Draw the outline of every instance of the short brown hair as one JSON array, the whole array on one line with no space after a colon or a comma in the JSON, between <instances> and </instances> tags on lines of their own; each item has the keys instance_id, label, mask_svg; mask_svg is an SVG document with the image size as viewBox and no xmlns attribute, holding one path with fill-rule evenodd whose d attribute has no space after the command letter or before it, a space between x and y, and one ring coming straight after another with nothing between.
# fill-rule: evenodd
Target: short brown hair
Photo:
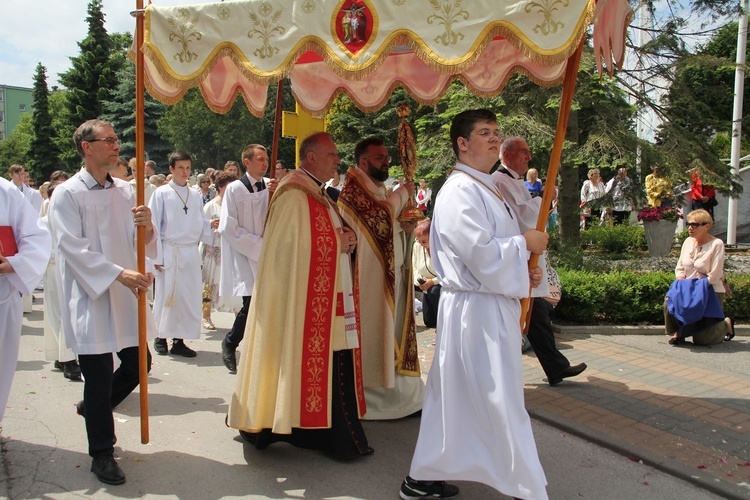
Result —
<instances>
[{"instance_id":1,"label":"short brown hair","mask_svg":"<svg viewBox=\"0 0 750 500\"><path fill-rule=\"evenodd\" d=\"M178 151L180 150L172 152L169 156L169 166L174 168L177 161L187 160L192 162L192 158L190 154L184 151Z\"/></svg>"},{"instance_id":2,"label":"short brown hair","mask_svg":"<svg viewBox=\"0 0 750 500\"><path fill-rule=\"evenodd\" d=\"M77 150L82 159L86 157L82 147L82 142L94 140L98 130L104 127L109 127L114 129L113 125L110 122L97 119L91 119L80 125L73 134L73 140Z\"/></svg>"},{"instance_id":3,"label":"short brown hair","mask_svg":"<svg viewBox=\"0 0 750 500\"><path fill-rule=\"evenodd\" d=\"M255 154L255 150L259 149L263 151L263 152L267 152L267 149L263 145L257 144L249 144L242 150L241 157L243 161L246 159L252 160Z\"/></svg>"},{"instance_id":4,"label":"short brown hair","mask_svg":"<svg viewBox=\"0 0 750 500\"><path fill-rule=\"evenodd\" d=\"M61 180L66 180L70 177L69 176L65 171L61 170L55 170L50 176L50 182L55 182Z\"/></svg>"},{"instance_id":5,"label":"short brown hair","mask_svg":"<svg viewBox=\"0 0 750 500\"><path fill-rule=\"evenodd\" d=\"M18 164L14 164L10 166L9 170L9 174L15 174L24 171L24 167L22 165Z\"/></svg>"},{"instance_id":6,"label":"short brown hair","mask_svg":"<svg viewBox=\"0 0 750 500\"><path fill-rule=\"evenodd\" d=\"M217 190L227 185L237 179L235 176L223 171L217 173L214 180L214 184Z\"/></svg>"}]
</instances>

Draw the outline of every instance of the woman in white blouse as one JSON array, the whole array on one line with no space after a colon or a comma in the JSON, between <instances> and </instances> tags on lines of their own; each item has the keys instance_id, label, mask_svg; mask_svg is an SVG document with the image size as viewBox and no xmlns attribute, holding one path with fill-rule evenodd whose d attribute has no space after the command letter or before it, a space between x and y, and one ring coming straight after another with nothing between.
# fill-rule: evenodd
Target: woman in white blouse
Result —
<instances>
[{"instance_id":1,"label":"woman in white blouse","mask_svg":"<svg viewBox=\"0 0 750 500\"><path fill-rule=\"evenodd\" d=\"M598 220L601 216L601 207L592 207L593 203L597 200L604 197L606 192L606 187L600 176L600 172L597 168L588 170L588 180L584 182L580 194L581 205L583 212L583 228L584 230L589 228L592 220Z\"/></svg>"}]
</instances>

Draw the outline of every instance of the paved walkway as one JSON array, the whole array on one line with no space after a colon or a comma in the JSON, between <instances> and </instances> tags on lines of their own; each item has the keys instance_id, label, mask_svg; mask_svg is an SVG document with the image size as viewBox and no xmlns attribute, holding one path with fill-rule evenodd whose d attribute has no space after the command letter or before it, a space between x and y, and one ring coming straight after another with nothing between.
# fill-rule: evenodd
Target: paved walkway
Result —
<instances>
[{"instance_id":1,"label":"paved walkway","mask_svg":"<svg viewBox=\"0 0 750 500\"><path fill-rule=\"evenodd\" d=\"M750 498L750 382L746 359L750 344L738 326L738 336L730 342L709 348L694 346L669 347L665 335L654 335L654 328L634 329L627 333L645 333L649 335L602 335L607 329L593 328L600 333L557 333L558 346L573 364L585 362L589 368L580 376L551 388L532 350L524 355L524 377L527 409L532 417L624 454L634 461L641 461L727 498ZM427 330L420 333L422 355L427 365L431 359L435 331ZM562 328L579 332L587 329Z\"/></svg>"},{"instance_id":2,"label":"paved walkway","mask_svg":"<svg viewBox=\"0 0 750 500\"><path fill-rule=\"evenodd\" d=\"M14 498L303 498L394 498L401 476L408 468L419 423L418 419L364 423L368 434L378 451L370 458L343 467L314 452L279 445L260 453L242 444L235 431L222 425L235 376L228 374L220 361L219 342L232 320L231 314L215 315L219 331L205 334L201 340L190 342L200 355L191 359L155 355L149 385L151 441L146 446L139 444L138 398L133 394L116 411L119 457L129 479L124 486L110 487L97 482L88 469L90 461L85 452L85 436L81 418L75 414L74 403L80 399L82 384L65 380L43 360L42 305L39 299L32 314L25 315L20 357L9 405L0 433L0 497ZM750 498L750 355L750 341L744 336L712 348L668 346L664 336L646 335L655 329L635 328L636 335L605 335L603 330L583 329L558 334L559 347L572 363L586 362L590 368L580 376L550 388L536 358L528 352L524 357L527 408L534 419L535 436L548 480L551 498L671 499ZM421 328L419 334L423 371L428 371L434 351L434 330ZM462 498L505 498L484 485L462 482ZM573 434L620 452L620 456L602 456ZM699 486L694 488L669 476L656 474L649 465ZM564 431L552 431L539 421L553 424ZM338 471L337 481L331 481L332 466Z\"/></svg>"}]
</instances>

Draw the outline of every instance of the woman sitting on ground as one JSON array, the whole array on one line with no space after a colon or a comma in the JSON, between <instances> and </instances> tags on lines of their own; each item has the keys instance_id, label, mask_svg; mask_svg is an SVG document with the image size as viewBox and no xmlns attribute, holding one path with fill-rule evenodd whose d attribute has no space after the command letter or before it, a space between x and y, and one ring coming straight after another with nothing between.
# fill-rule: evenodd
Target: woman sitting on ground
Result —
<instances>
[{"instance_id":1,"label":"woman sitting on ground","mask_svg":"<svg viewBox=\"0 0 750 500\"><path fill-rule=\"evenodd\" d=\"M667 295L664 308L666 333L672 336L668 343L675 345L684 343L686 337L692 336L694 344L703 345L712 345L735 337L731 318L725 318L721 307L725 297L724 275L723 271L725 256L723 242L709 233L714 221L706 210L700 209L692 211L687 217L689 236L682 245L680 256L675 271L676 279Z\"/></svg>"}]
</instances>

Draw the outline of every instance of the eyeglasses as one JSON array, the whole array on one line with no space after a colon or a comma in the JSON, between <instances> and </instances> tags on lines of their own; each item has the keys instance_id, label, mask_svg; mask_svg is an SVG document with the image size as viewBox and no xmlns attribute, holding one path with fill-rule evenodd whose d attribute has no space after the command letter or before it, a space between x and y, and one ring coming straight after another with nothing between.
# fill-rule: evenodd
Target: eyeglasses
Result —
<instances>
[{"instance_id":1,"label":"eyeglasses","mask_svg":"<svg viewBox=\"0 0 750 500\"><path fill-rule=\"evenodd\" d=\"M696 222L688 222L686 225L691 228L695 228L707 225L709 223L704 222L700 223Z\"/></svg>"},{"instance_id":2,"label":"eyeglasses","mask_svg":"<svg viewBox=\"0 0 750 500\"><path fill-rule=\"evenodd\" d=\"M488 141L492 138L500 139L500 132L498 129L492 130L484 128L480 130L475 133L473 131L471 135L477 135Z\"/></svg>"},{"instance_id":3,"label":"eyeglasses","mask_svg":"<svg viewBox=\"0 0 750 500\"><path fill-rule=\"evenodd\" d=\"M375 162L382 163L386 162L389 163L391 162L391 157L386 155L376 155L378 156L370 157L363 157L366 159L371 159L375 161Z\"/></svg>"},{"instance_id":4,"label":"eyeglasses","mask_svg":"<svg viewBox=\"0 0 750 500\"><path fill-rule=\"evenodd\" d=\"M104 142L109 146L111 147L115 145L115 144L120 145L121 143L120 139L115 137L106 137L102 138L96 138L85 142L95 142L100 141Z\"/></svg>"}]
</instances>

